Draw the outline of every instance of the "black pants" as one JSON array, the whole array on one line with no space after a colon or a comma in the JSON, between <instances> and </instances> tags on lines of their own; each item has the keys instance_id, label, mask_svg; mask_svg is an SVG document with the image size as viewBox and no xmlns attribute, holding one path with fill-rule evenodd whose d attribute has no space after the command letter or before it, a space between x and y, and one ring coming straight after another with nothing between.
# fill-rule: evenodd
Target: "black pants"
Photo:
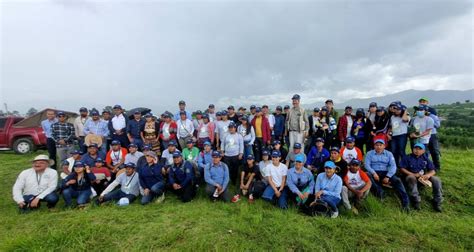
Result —
<instances>
[{"instance_id":1,"label":"black pants","mask_svg":"<svg viewBox=\"0 0 474 252\"><path fill-rule=\"evenodd\" d=\"M47 138L47 148L49 156L49 158L55 161L54 165L53 165L50 167L56 170L58 166L57 167L56 156L57 154L56 149L56 145L55 141L51 138Z\"/></svg>"},{"instance_id":2,"label":"black pants","mask_svg":"<svg viewBox=\"0 0 474 252\"><path fill-rule=\"evenodd\" d=\"M229 173L230 179L233 185L236 185L237 181L239 168L241 163L238 156L224 156L224 163L226 163L229 169Z\"/></svg>"},{"instance_id":3,"label":"black pants","mask_svg":"<svg viewBox=\"0 0 474 252\"><path fill-rule=\"evenodd\" d=\"M189 183L186 187L176 190L174 190L171 186L171 191L177 195L181 201L185 203L190 201L195 197L196 193L196 188L193 183Z\"/></svg>"},{"instance_id":4,"label":"black pants","mask_svg":"<svg viewBox=\"0 0 474 252\"><path fill-rule=\"evenodd\" d=\"M253 149L255 161L257 163L261 161L262 160L261 155L262 157L262 151L264 147L263 138L255 138L254 145L253 144L254 151Z\"/></svg>"},{"instance_id":5,"label":"black pants","mask_svg":"<svg viewBox=\"0 0 474 252\"><path fill-rule=\"evenodd\" d=\"M367 141L363 138L359 138L355 139L355 146L361 150L362 154L364 154L364 145L366 142Z\"/></svg>"}]
</instances>

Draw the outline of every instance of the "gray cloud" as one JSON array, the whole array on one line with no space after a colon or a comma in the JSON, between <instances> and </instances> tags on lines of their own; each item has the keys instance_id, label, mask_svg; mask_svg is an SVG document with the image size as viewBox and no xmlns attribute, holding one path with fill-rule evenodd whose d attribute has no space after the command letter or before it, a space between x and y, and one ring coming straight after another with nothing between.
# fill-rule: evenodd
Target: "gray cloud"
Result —
<instances>
[{"instance_id":1,"label":"gray cloud","mask_svg":"<svg viewBox=\"0 0 474 252\"><path fill-rule=\"evenodd\" d=\"M223 108L231 104L238 105L288 103L292 93L301 93L305 103L321 102L329 97L342 101L355 97L378 96L407 89L467 89L472 87L472 29L473 7L469 1L428 1L298 2L156 2L61 1L57 0L52 2L30 3L2 2L1 35L1 100L23 112L32 106L40 108L49 106L72 110L84 105L99 107L119 103L127 107L147 106L156 110L174 110L178 100L185 99L192 109L203 108L212 102Z\"/></svg>"}]
</instances>

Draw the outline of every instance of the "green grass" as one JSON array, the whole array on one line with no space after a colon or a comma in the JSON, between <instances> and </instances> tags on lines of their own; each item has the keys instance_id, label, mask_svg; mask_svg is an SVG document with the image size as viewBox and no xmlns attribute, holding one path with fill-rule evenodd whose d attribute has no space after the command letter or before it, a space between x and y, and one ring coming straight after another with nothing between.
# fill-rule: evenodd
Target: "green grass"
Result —
<instances>
[{"instance_id":1,"label":"green grass","mask_svg":"<svg viewBox=\"0 0 474 252\"><path fill-rule=\"evenodd\" d=\"M18 173L29 166L29 161L34 155L19 156L8 152L0 152L0 176L2 180L0 187L1 200L0 205L0 251L61 250L194 250L276 250L280 251L309 250L432 250L446 251L474 250L474 150L443 150L442 162L443 169L440 175L443 181L445 200L443 213L435 213L428 202L431 192L423 191L423 202L421 211L408 214L401 213L395 195L391 191L383 204L371 196L366 200L365 209L357 217L343 209L339 218L333 219L318 217L313 218L302 215L294 208L283 211L259 200L250 206L245 200L236 204L228 203L211 203L201 194L192 203L184 204L179 202L170 193L163 204L154 204L142 206L136 202L130 206L122 208L114 205L108 205L100 207L93 206L85 210L64 210L62 198L58 206L59 212L50 212L45 208L20 216L11 197L11 188Z\"/></svg>"}]
</instances>

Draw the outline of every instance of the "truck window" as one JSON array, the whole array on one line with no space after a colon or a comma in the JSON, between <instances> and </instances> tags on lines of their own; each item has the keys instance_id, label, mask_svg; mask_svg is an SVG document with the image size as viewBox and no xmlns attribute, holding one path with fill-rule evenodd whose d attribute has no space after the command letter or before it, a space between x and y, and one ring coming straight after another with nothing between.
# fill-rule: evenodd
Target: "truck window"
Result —
<instances>
[{"instance_id":1,"label":"truck window","mask_svg":"<svg viewBox=\"0 0 474 252\"><path fill-rule=\"evenodd\" d=\"M0 118L0 129L3 129L5 126L7 118Z\"/></svg>"}]
</instances>

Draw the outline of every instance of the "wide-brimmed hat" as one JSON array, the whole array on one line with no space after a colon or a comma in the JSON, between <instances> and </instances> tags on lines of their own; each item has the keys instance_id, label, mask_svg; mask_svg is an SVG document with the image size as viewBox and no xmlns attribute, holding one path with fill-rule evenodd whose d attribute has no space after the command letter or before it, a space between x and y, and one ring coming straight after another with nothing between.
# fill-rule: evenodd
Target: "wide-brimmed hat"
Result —
<instances>
[{"instance_id":1,"label":"wide-brimmed hat","mask_svg":"<svg viewBox=\"0 0 474 252\"><path fill-rule=\"evenodd\" d=\"M49 158L47 155L42 154L37 156L32 160L32 162L39 161L47 161L49 162L49 166L51 166L55 164L55 161Z\"/></svg>"},{"instance_id":2,"label":"wide-brimmed hat","mask_svg":"<svg viewBox=\"0 0 474 252\"><path fill-rule=\"evenodd\" d=\"M90 134L85 137L84 142L85 145L88 146L94 143L95 145L96 143L99 148L103 143L103 141L102 136L94 134Z\"/></svg>"}]
</instances>

